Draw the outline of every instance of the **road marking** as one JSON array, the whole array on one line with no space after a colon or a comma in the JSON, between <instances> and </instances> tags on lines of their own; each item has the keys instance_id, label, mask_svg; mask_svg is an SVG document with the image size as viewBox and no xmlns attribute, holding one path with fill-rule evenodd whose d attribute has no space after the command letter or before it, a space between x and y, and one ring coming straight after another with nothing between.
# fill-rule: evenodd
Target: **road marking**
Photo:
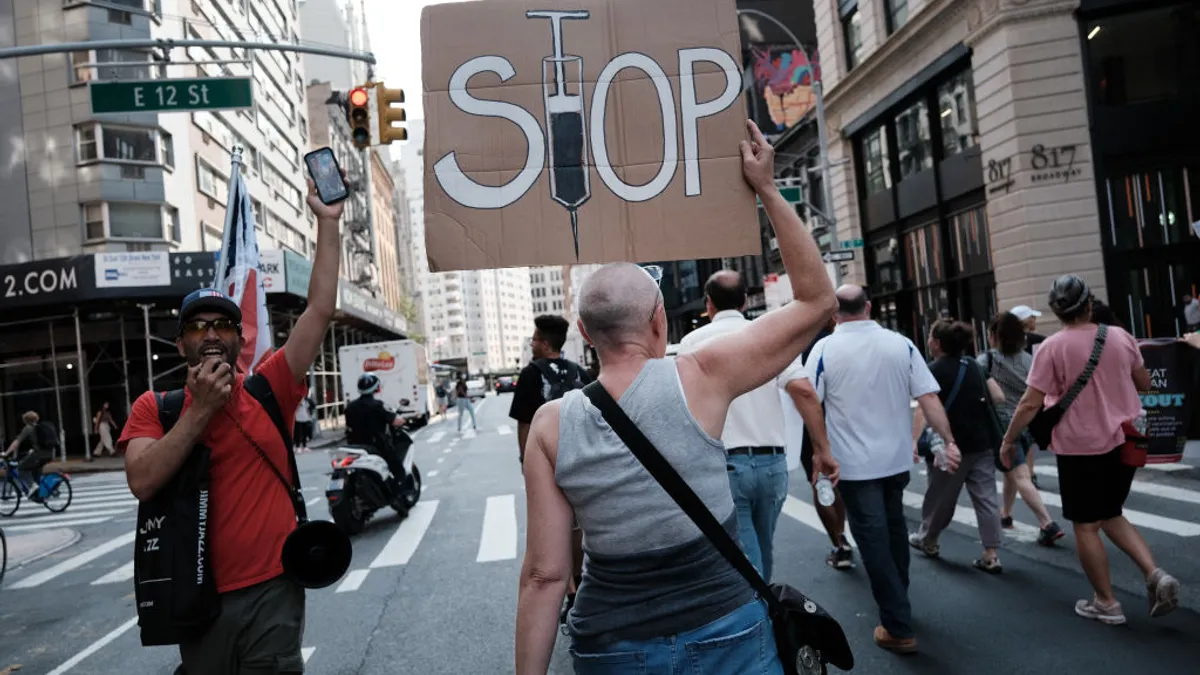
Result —
<instances>
[{"instance_id":1,"label":"road marking","mask_svg":"<svg viewBox=\"0 0 1200 675\"><path fill-rule=\"evenodd\" d=\"M445 448L443 451L444 454L448 454L453 450L450 448Z\"/></svg>"},{"instance_id":2,"label":"road marking","mask_svg":"<svg viewBox=\"0 0 1200 675\"><path fill-rule=\"evenodd\" d=\"M428 477L433 477L437 475L438 475L438 470L431 470L425 475Z\"/></svg>"},{"instance_id":3,"label":"road marking","mask_svg":"<svg viewBox=\"0 0 1200 675\"><path fill-rule=\"evenodd\" d=\"M416 550L429 527L439 502L435 501L420 502L411 509L408 516L398 527L385 546L370 564L369 569L407 564Z\"/></svg>"},{"instance_id":4,"label":"road marking","mask_svg":"<svg viewBox=\"0 0 1200 675\"><path fill-rule=\"evenodd\" d=\"M1200 535L1200 524L1166 517L1125 508L1123 508L1122 513L1128 521L1138 526L1184 537L1191 537ZM1062 500L1059 494L1042 490L1041 495L1046 505L1062 508Z\"/></svg>"},{"instance_id":5,"label":"road marking","mask_svg":"<svg viewBox=\"0 0 1200 675\"><path fill-rule=\"evenodd\" d=\"M789 494L786 499L782 509L783 514L821 533L826 534L824 526L820 519L817 509L812 505L801 500ZM857 548L857 545L847 526L844 530L844 534L851 546Z\"/></svg>"},{"instance_id":6,"label":"road marking","mask_svg":"<svg viewBox=\"0 0 1200 675\"><path fill-rule=\"evenodd\" d=\"M426 442L431 444L439 442L445 435L446 432L444 430L440 430L430 435Z\"/></svg>"},{"instance_id":7,"label":"road marking","mask_svg":"<svg viewBox=\"0 0 1200 675\"><path fill-rule=\"evenodd\" d=\"M517 555L518 528L516 515L515 496L510 495L492 496L487 499L477 562L486 562L515 559Z\"/></svg>"},{"instance_id":8,"label":"road marking","mask_svg":"<svg viewBox=\"0 0 1200 675\"><path fill-rule=\"evenodd\" d=\"M101 649L135 626L138 620L135 616L72 657L46 675L62 675L70 670L89 656Z\"/></svg>"},{"instance_id":9,"label":"road marking","mask_svg":"<svg viewBox=\"0 0 1200 675\"><path fill-rule=\"evenodd\" d=\"M1130 491L1142 494L1200 505L1200 491L1191 490L1167 485L1163 485L1151 482L1134 480ZM1056 467L1040 467L1035 467L1036 473L1057 478L1058 474Z\"/></svg>"},{"instance_id":10,"label":"road marking","mask_svg":"<svg viewBox=\"0 0 1200 675\"><path fill-rule=\"evenodd\" d=\"M139 502L131 495L127 495L121 496L97 496L80 498L77 496L72 496L71 506L86 505L92 506L99 505L135 505Z\"/></svg>"},{"instance_id":11,"label":"road marking","mask_svg":"<svg viewBox=\"0 0 1200 675\"><path fill-rule=\"evenodd\" d=\"M497 428L498 433L501 435L508 435L512 433L512 428L507 425L502 425Z\"/></svg>"},{"instance_id":12,"label":"road marking","mask_svg":"<svg viewBox=\"0 0 1200 675\"><path fill-rule=\"evenodd\" d=\"M312 506L324 499L322 496L318 496L311 499L306 502L306 506Z\"/></svg>"},{"instance_id":13,"label":"road marking","mask_svg":"<svg viewBox=\"0 0 1200 675\"><path fill-rule=\"evenodd\" d=\"M35 531L70 526L102 523L111 520L113 516L102 516L100 517L80 517L74 520L69 520L46 522L36 524L12 526L5 525L3 529L9 533Z\"/></svg>"},{"instance_id":14,"label":"road marking","mask_svg":"<svg viewBox=\"0 0 1200 675\"><path fill-rule=\"evenodd\" d=\"M307 663L315 651L315 647L303 647L302 650L302 656L303 660L307 665Z\"/></svg>"},{"instance_id":15,"label":"road marking","mask_svg":"<svg viewBox=\"0 0 1200 675\"><path fill-rule=\"evenodd\" d=\"M123 582L134 578L134 561L130 562L114 570L108 574L92 582L91 585L99 585Z\"/></svg>"},{"instance_id":16,"label":"road marking","mask_svg":"<svg viewBox=\"0 0 1200 675\"><path fill-rule=\"evenodd\" d=\"M366 569L350 570L336 590L336 593L352 592L358 590L370 571Z\"/></svg>"},{"instance_id":17,"label":"road marking","mask_svg":"<svg viewBox=\"0 0 1200 675\"><path fill-rule=\"evenodd\" d=\"M64 561L48 569L25 578L9 587L13 589L33 588L78 568L108 553L123 547L127 547L135 541L136 532L130 532L119 536L87 551Z\"/></svg>"},{"instance_id":18,"label":"road marking","mask_svg":"<svg viewBox=\"0 0 1200 675\"><path fill-rule=\"evenodd\" d=\"M1170 472L1190 470L1196 467L1190 465L1181 463L1163 463L1159 464L1148 464L1142 468L1165 472Z\"/></svg>"},{"instance_id":19,"label":"road marking","mask_svg":"<svg viewBox=\"0 0 1200 675\"><path fill-rule=\"evenodd\" d=\"M128 489L114 490L86 490L72 489L72 502L83 499L90 499L94 500L101 499L136 499Z\"/></svg>"},{"instance_id":20,"label":"road marking","mask_svg":"<svg viewBox=\"0 0 1200 675\"><path fill-rule=\"evenodd\" d=\"M73 512L65 513L48 513L23 517L15 516L5 521L17 524L38 524L76 519L83 517L111 516L128 512L130 508L108 508L91 510L80 513Z\"/></svg>"},{"instance_id":21,"label":"road marking","mask_svg":"<svg viewBox=\"0 0 1200 675\"><path fill-rule=\"evenodd\" d=\"M1014 526L1012 530L1001 530L1005 534L1015 540L1028 543L1036 541L1039 533L1039 528L1014 520ZM972 508L957 504L952 520L972 528L978 528L978 522ZM921 510L924 502L924 495L906 490L903 495L903 502L905 506Z\"/></svg>"},{"instance_id":22,"label":"road marking","mask_svg":"<svg viewBox=\"0 0 1200 675\"><path fill-rule=\"evenodd\" d=\"M440 464L444 462L445 461L445 457L440 457L437 459L437 463Z\"/></svg>"}]
</instances>

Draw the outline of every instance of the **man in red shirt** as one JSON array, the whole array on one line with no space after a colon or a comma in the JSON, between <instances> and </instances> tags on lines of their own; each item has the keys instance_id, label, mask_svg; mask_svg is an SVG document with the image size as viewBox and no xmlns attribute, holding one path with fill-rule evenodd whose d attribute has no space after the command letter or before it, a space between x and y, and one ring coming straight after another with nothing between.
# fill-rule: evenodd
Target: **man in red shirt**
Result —
<instances>
[{"instance_id":1,"label":"man in red shirt","mask_svg":"<svg viewBox=\"0 0 1200 675\"><path fill-rule=\"evenodd\" d=\"M126 456L127 481L133 494L141 501L149 500L177 473L196 444L210 447L209 541L212 570L220 598L221 614L205 631L180 643L181 665L176 675L304 673L301 645L305 610L304 588L283 575L281 553L284 540L297 525L290 494L273 471L289 476L288 448L263 406L243 388L245 374L237 371L237 358L243 344L240 308L220 292L206 289L190 294L181 306L176 344L189 367L182 413L170 432L164 435L153 391L144 393L135 402L119 443ZM317 217L317 247L305 309L283 347L264 360L256 369L268 382L290 429L296 408L306 394L306 374L315 359L334 313L338 280L340 203L325 205L318 198L311 179L307 203ZM261 448L275 469L267 465L254 446Z\"/></svg>"}]
</instances>

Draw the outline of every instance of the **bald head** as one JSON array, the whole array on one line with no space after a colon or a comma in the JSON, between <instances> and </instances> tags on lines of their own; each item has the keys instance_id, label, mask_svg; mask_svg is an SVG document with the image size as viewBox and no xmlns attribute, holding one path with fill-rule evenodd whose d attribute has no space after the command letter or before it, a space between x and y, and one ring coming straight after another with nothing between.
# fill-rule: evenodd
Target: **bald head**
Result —
<instances>
[{"instance_id":1,"label":"bald head","mask_svg":"<svg viewBox=\"0 0 1200 675\"><path fill-rule=\"evenodd\" d=\"M710 276L705 285L705 294L715 311L740 310L746 305L746 290L740 273L732 270L721 270Z\"/></svg>"},{"instance_id":2,"label":"bald head","mask_svg":"<svg viewBox=\"0 0 1200 675\"><path fill-rule=\"evenodd\" d=\"M850 317L858 317L868 312L868 298L865 289L859 285L847 284L839 287L835 292L839 305L838 314Z\"/></svg>"},{"instance_id":3,"label":"bald head","mask_svg":"<svg viewBox=\"0 0 1200 675\"><path fill-rule=\"evenodd\" d=\"M658 285L645 270L631 263L613 263L603 267L588 278L581 287L579 298L579 316L588 335L598 347L605 348L650 335L652 331L651 320L657 308L660 296Z\"/></svg>"}]
</instances>

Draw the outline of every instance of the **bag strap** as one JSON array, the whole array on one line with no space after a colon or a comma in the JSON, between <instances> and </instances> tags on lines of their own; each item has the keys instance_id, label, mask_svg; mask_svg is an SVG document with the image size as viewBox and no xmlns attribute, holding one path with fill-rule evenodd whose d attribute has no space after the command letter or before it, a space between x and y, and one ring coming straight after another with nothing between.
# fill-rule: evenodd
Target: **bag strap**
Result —
<instances>
[{"instance_id":1,"label":"bag strap","mask_svg":"<svg viewBox=\"0 0 1200 675\"><path fill-rule=\"evenodd\" d=\"M181 416L183 404L185 399L185 392L183 388L164 392L162 396L155 396L160 424L163 429L164 435L170 431Z\"/></svg>"},{"instance_id":2,"label":"bag strap","mask_svg":"<svg viewBox=\"0 0 1200 675\"><path fill-rule=\"evenodd\" d=\"M966 370L966 363L965 359L960 359L959 369L957 373L955 381L944 405L944 409L948 411L952 406L956 399L965 376Z\"/></svg>"},{"instance_id":3,"label":"bag strap","mask_svg":"<svg viewBox=\"0 0 1200 675\"><path fill-rule=\"evenodd\" d=\"M1107 324L1098 324L1092 350L1085 368L1071 388L1057 404L1064 412L1073 402L1090 381L1098 365L1106 341L1107 331Z\"/></svg>"},{"instance_id":4,"label":"bag strap","mask_svg":"<svg viewBox=\"0 0 1200 675\"><path fill-rule=\"evenodd\" d=\"M265 451L251 439L235 418L234 422L239 430L288 491L299 524L308 522L306 507L301 490L298 469L292 446L292 436L284 421L284 416L269 382L263 375L257 373L246 378L243 384L244 390L259 402L272 420L284 442L292 478L289 482L270 460Z\"/></svg>"},{"instance_id":5,"label":"bag strap","mask_svg":"<svg viewBox=\"0 0 1200 675\"><path fill-rule=\"evenodd\" d=\"M627 447L731 565L746 579L759 596L767 602L772 614L782 616L786 611L767 583L754 567L740 547L684 480L639 429L598 381L594 381L583 388L583 392L600 411L606 421Z\"/></svg>"}]
</instances>

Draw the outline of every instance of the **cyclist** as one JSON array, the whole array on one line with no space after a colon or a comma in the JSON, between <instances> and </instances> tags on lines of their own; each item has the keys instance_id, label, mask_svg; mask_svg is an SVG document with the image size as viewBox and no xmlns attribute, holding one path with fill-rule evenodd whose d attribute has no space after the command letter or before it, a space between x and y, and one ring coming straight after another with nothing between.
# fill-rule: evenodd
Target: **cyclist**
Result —
<instances>
[{"instance_id":1,"label":"cyclist","mask_svg":"<svg viewBox=\"0 0 1200 675\"><path fill-rule=\"evenodd\" d=\"M40 417L36 411L27 411L21 416L25 425L16 438L0 456L6 458L16 452L25 452L17 467L22 474L30 476L29 499L40 503L39 487L44 466L53 459L53 450L57 445L56 434L47 422L40 422Z\"/></svg>"}]
</instances>

